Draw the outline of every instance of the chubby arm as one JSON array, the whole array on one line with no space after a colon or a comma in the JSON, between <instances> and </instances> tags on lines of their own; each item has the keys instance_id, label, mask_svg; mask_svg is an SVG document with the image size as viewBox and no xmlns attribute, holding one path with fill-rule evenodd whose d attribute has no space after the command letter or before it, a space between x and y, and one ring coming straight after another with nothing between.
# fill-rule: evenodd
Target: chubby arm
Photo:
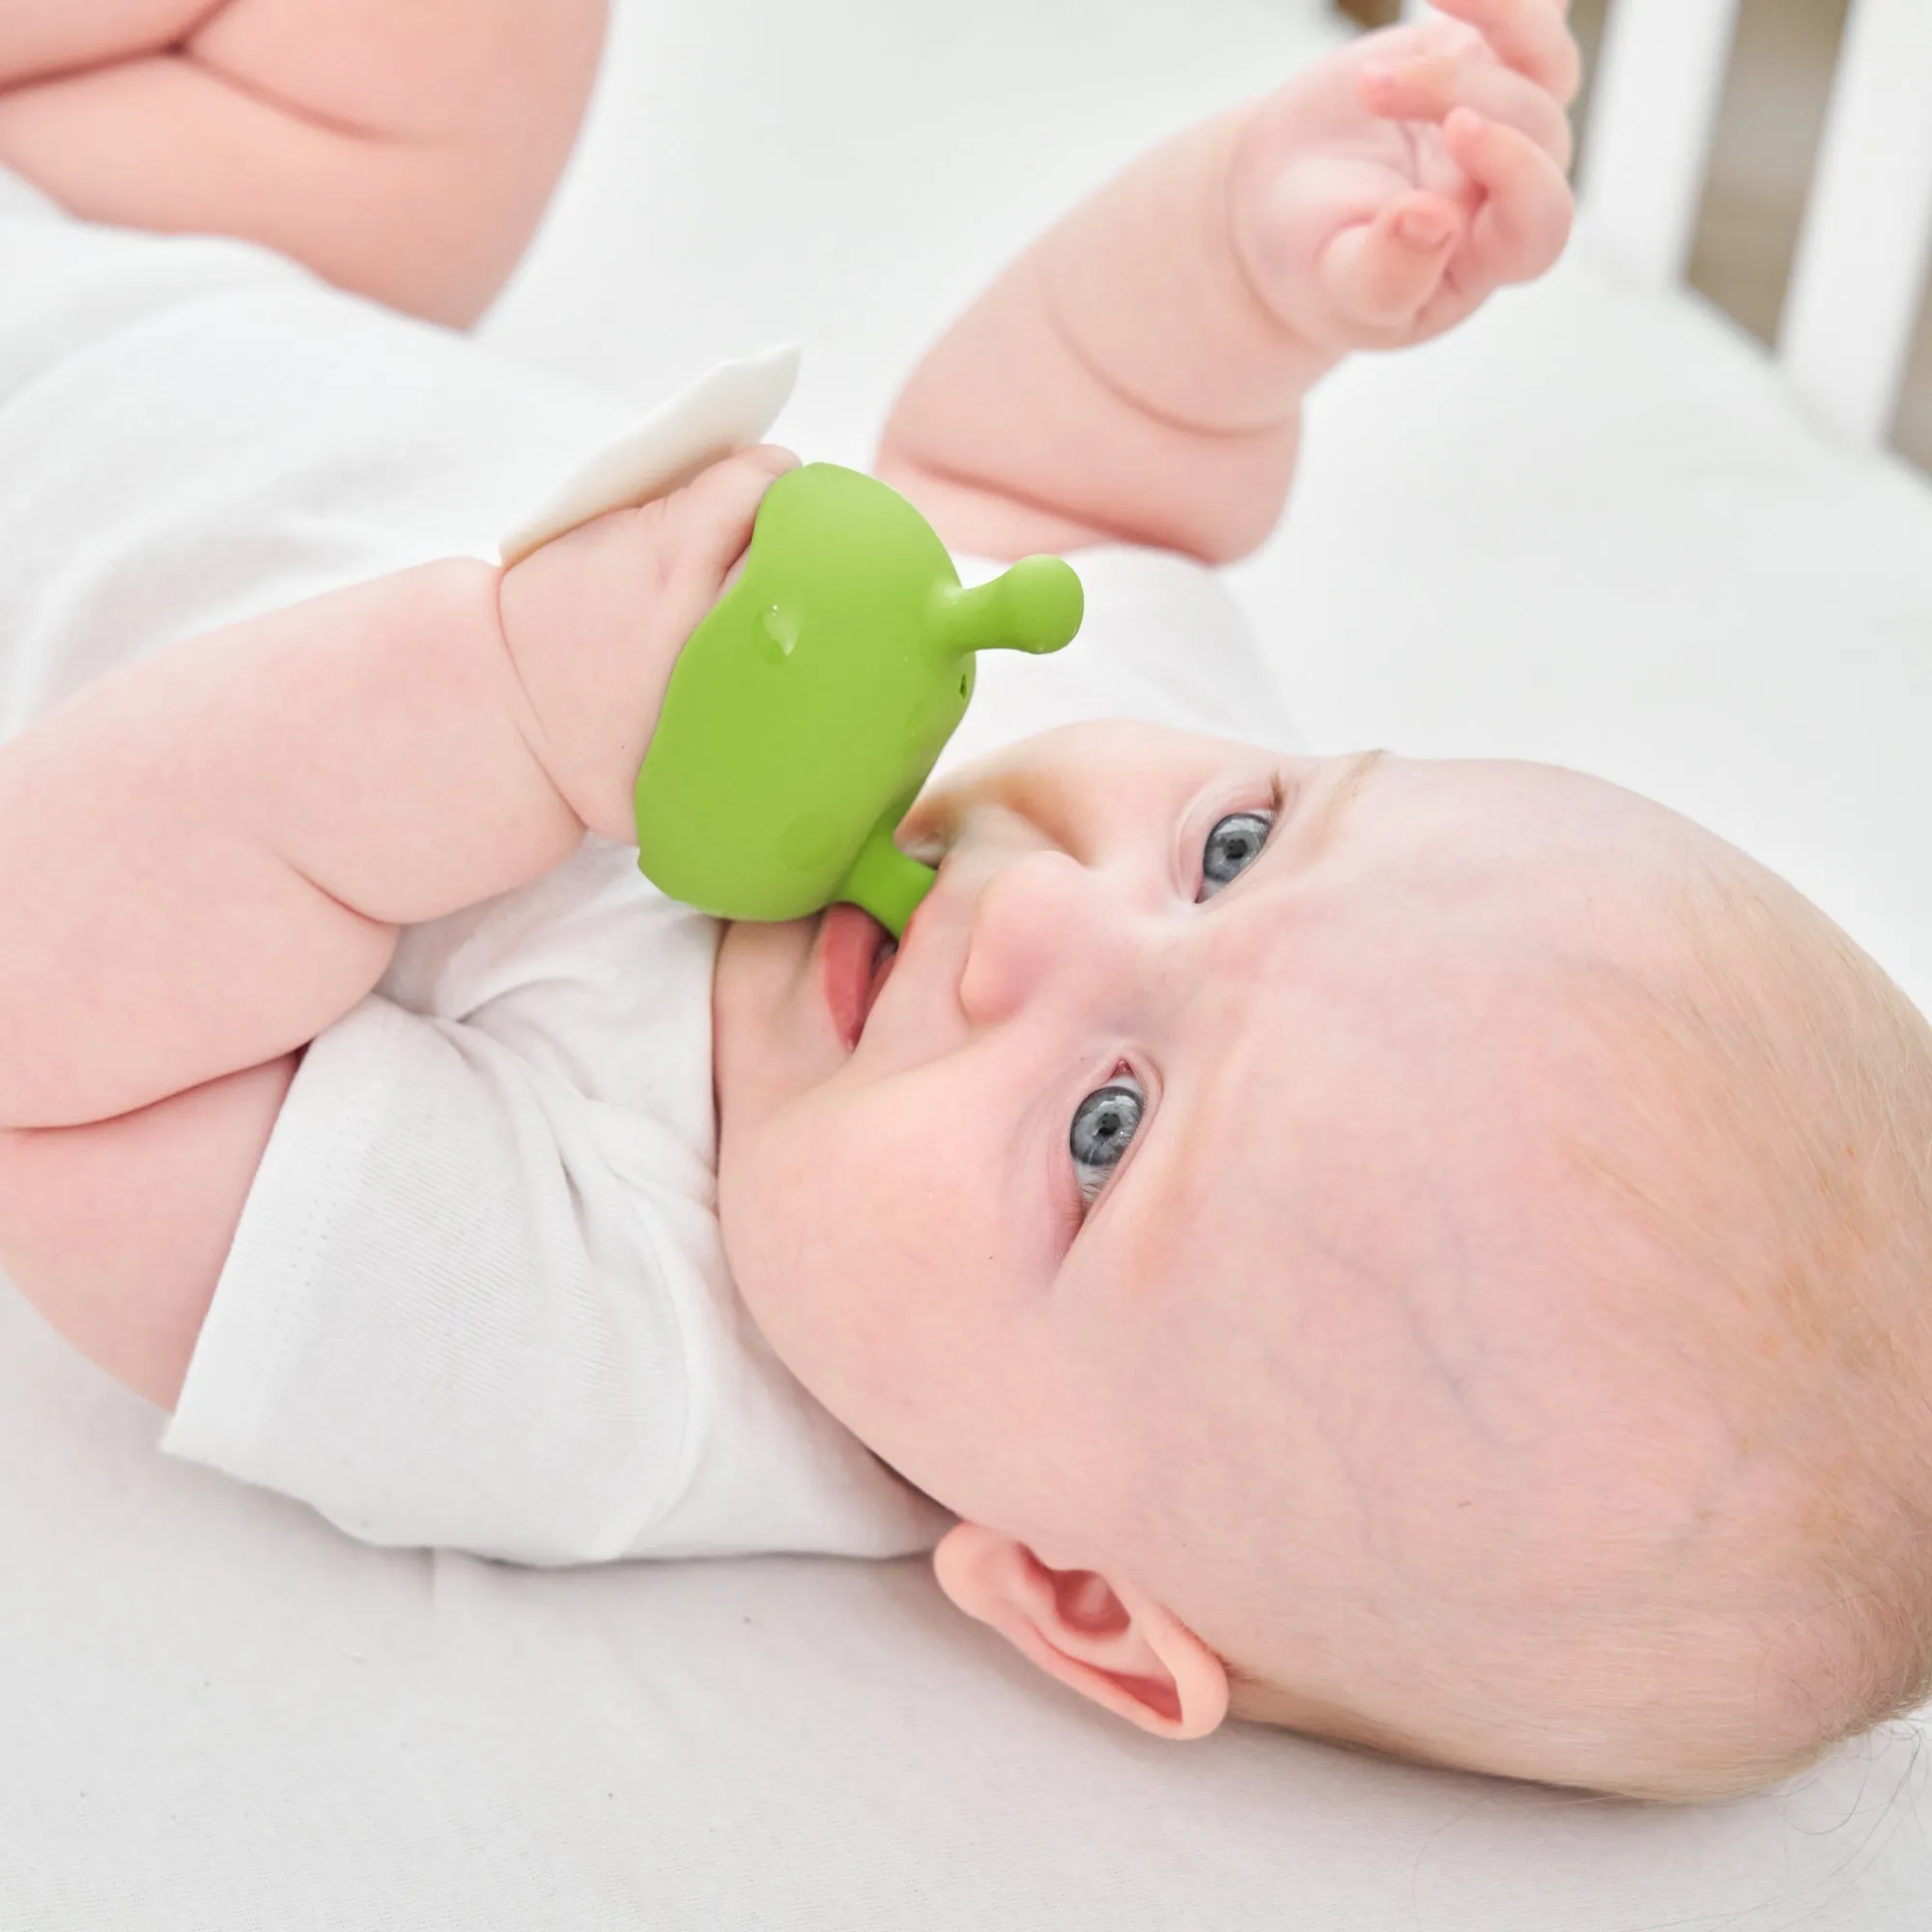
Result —
<instances>
[{"instance_id":1,"label":"chubby arm","mask_svg":"<svg viewBox=\"0 0 1932 1932\"><path fill-rule=\"evenodd\" d=\"M352 1006L386 967L398 926L516 884L565 853L582 831L533 755L517 679L497 624L495 574L483 563L453 560L331 594L164 650L80 692L0 751L0 899L13 913L0 967L0 1127L67 1126L109 1118L297 1047Z\"/></svg>"},{"instance_id":2,"label":"chubby arm","mask_svg":"<svg viewBox=\"0 0 1932 1932\"><path fill-rule=\"evenodd\" d=\"M588 829L629 843L632 791L678 650L718 595L785 452L760 449L716 466L670 498L595 520L504 571L456 558L330 595L169 648L84 690L0 749L0 903L9 909L0 960L0 1264L54 1325L123 1381L164 1403L176 1394L239 1214L303 1044L363 997L388 963L398 928L517 887L565 858Z\"/></svg>"},{"instance_id":3,"label":"chubby arm","mask_svg":"<svg viewBox=\"0 0 1932 1932\"><path fill-rule=\"evenodd\" d=\"M1417 343L1455 325L1500 284L1539 275L1559 254L1569 226L1567 103L1577 82L1577 51L1563 24L1563 0L1443 0L1449 19L1370 35L1263 99L1184 134L1128 168L1032 246L930 352L899 396L878 453L878 473L917 500L952 544L1000 555L1123 538L1225 562L1255 549L1278 519L1293 469L1303 396L1350 350Z\"/></svg>"},{"instance_id":4,"label":"chubby arm","mask_svg":"<svg viewBox=\"0 0 1932 1932\"><path fill-rule=\"evenodd\" d=\"M569 153L598 66L607 0L35 0L0 11L0 158L77 214L121 226L236 235L281 250L340 286L440 322L469 324L485 308L526 244Z\"/></svg>"}]
</instances>

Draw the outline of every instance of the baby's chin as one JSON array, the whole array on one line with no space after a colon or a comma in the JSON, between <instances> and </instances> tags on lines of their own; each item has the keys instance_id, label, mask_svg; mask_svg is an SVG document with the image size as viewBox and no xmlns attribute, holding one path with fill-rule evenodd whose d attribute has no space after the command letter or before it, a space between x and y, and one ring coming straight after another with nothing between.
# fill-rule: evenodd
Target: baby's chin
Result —
<instances>
[{"instance_id":1,"label":"baby's chin","mask_svg":"<svg viewBox=\"0 0 1932 1932\"><path fill-rule=\"evenodd\" d=\"M712 981L713 1070L721 1130L764 1118L791 1096L836 1072L843 1058L812 978L815 919L780 923L731 923L724 928Z\"/></svg>"}]
</instances>

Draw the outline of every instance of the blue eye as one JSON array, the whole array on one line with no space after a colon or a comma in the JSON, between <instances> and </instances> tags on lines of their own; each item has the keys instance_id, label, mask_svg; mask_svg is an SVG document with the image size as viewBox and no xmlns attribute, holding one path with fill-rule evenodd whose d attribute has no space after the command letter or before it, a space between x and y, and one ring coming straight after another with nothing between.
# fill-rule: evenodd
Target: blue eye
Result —
<instances>
[{"instance_id":1,"label":"blue eye","mask_svg":"<svg viewBox=\"0 0 1932 1932\"><path fill-rule=\"evenodd\" d=\"M1205 900L1230 883L1257 858L1264 847L1274 818L1271 811L1234 813L1219 820L1209 833L1204 849L1202 889L1198 897Z\"/></svg>"},{"instance_id":2,"label":"blue eye","mask_svg":"<svg viewBox=\"0 0 1932 1932\"><path fill-rule=\"evenodd\" d=\"M1145 1108L1145 1096L1138 1081L1125 1074L1086 1095L1076 1110L1067 1140L1083 1200L1091 1204L1127 1149L1141 1122Z\"/></svg>"}]
</instances>

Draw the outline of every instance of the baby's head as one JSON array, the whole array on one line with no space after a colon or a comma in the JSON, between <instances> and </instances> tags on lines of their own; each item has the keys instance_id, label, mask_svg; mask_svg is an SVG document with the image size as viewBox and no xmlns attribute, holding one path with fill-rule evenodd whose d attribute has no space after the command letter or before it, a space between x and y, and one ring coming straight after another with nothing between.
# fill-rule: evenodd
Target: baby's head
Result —
<instances>
[{"instance_id":1,"label":"baby's head","mask_svg":"<svg viewBox=\"0 0 1932 1932\"><path fill-rule=\"evenodd\" d=\"M887 1462L963 1519L937 1555L947 1591L1061 1679L1157 1732L1197 1736L1233 1711L1449 1764L1656 1797L1696 1797L1763 1784L1922 1694L1932 1657L1932 1034L1878 969L1791 889L1694 825L1609 784L1536 765L1301 758L1156 728L1104 723L1039 737L931 792L906 830L945 854L938 882L877 985L857 916L727 932L717 980L721 1216L734 1274L764 1333L800 1378Z\"/></svg>"}]
</instances>

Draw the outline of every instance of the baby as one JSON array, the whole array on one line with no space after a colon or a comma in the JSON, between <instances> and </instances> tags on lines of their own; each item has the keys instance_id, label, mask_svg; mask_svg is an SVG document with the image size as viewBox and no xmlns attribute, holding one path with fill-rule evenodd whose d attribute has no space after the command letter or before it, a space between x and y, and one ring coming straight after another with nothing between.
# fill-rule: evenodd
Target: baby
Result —
<instances>
[{"instance_id":1,"label":"baby","mask_svg":"<svg viewBox=\"0 0 1932 1932\"><path fill-rule=\"evenodd\" d=\"M595 519L504 571L452 554L396 571L374 527L398 511L329 443L328 489L372 497L357 544L302 554L320 596L201 608L178 547L23 551L0 642L25 665L0 775L0 1264L51 1321L113 1376L176 1411L167 1446L304 1497L357 1533L552 1562L760 1546L885 1553L930 1544L943 1589L1064 1684L1158 1735L1201 1737L1232 1712L1436 1762L1662 1799L1750 1789L1919 1699L1932 1680L1932 1348L1918 1305L1932 1265L1932 1037L1880 970L1785 884L1675 814L1593 779L1528 765L1303 756L1151 723L1077 722L948 773L903 829L940 874L895 955L858 914L719 930L653 895L630 864L630 794L677 650L726 582L784 451L743 451L659 502ZM1148 585L1172 690L1247 675L1215 654L1209 575L1264 539L1286 499L1304 392L1346 353L1433 336L1560 251L1575 55L1558 0L1448 0L1453 19L1380 33L1139 162L1037 242L927 355L892 414L877 466L962 553L1074 552L1094 610L1065 664L1129 650L1118 586ZM0 159L96 221L239 232L399 307L465 319L515 258L581 111L599 25L586 9L353 9L244 0L216 11L128 3L120 41L51 12L0 54ZM225 405L180 371L247 383L250 342L290 391L364 358L329 410L405 415L433 370L454 457L404 507L426 531L440 476L472 475L479 351L326 292L262 252L86 229L43 211L11 221L12 264L126 263L124 285L219 284L186 327L118 349L181 440L184 495L209 494ZM497 369L493 435L557 414L587 435L582 400ZM65 421L90 505L148 424L104 429ZM421 109L435 123L396 155L286 156ZM234 109L222 165L201 163L169 89ZM355 52L348 21L465 85L383 96L408 60ZM24 376L0 416L13 475L37 430ZM294 516L236 561L285 586ZM57 398L60 350L14 359ZM503 126L531 129L505 187ZM105 331L99 294L59 327Z\"/></svg>"}]
</instances>

